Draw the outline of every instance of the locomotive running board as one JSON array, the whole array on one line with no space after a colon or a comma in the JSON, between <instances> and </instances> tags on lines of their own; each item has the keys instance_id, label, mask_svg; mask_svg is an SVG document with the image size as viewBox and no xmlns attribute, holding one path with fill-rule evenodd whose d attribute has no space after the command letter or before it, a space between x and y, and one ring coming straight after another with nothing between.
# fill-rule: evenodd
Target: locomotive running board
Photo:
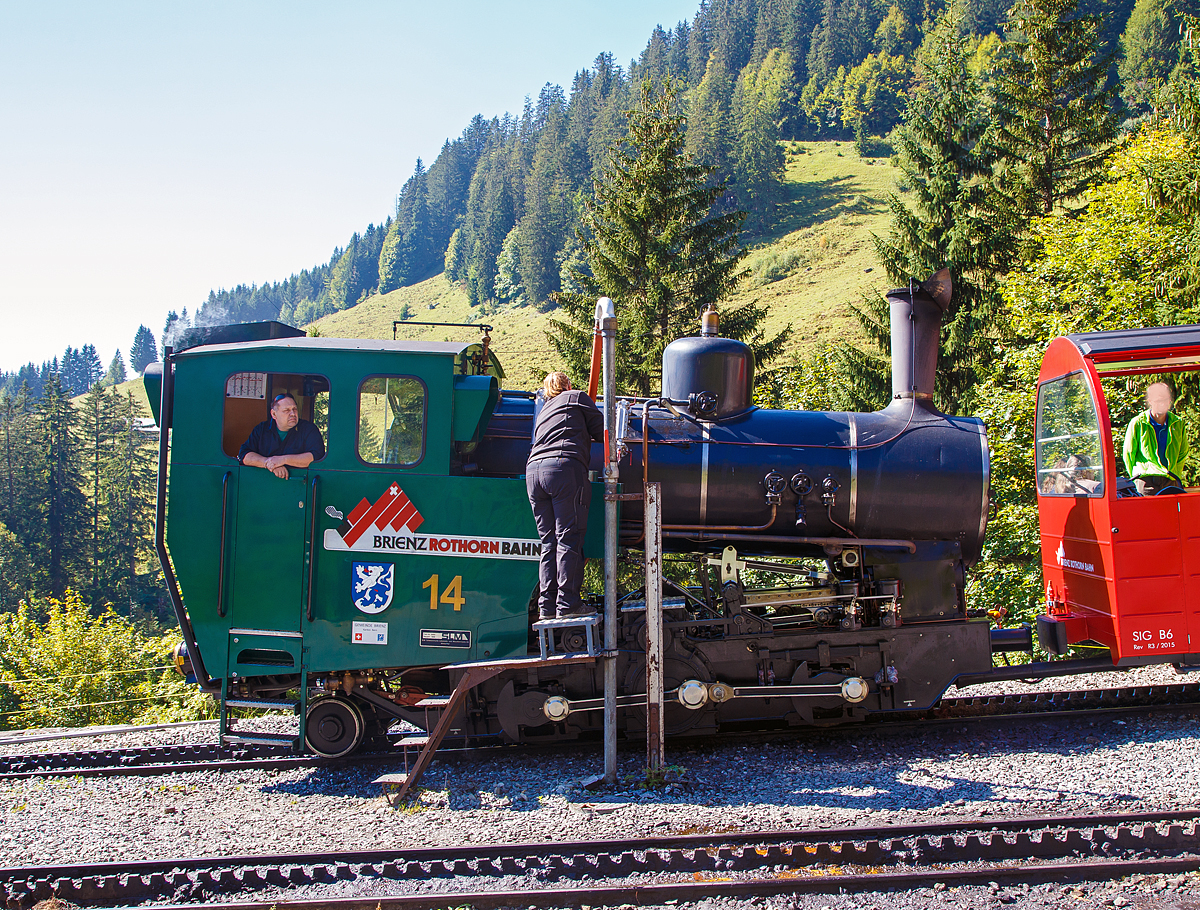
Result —
<instances>
[{"instance_id":1,"label":"locomotive running board","mask_svg":"<svg viewBox=\"0 0 1200 910\"><path fill-rule=\"evenodd\" d=\"M449 730L455 716L463 705L470 689L506 671L572 664L594 663L598 655L567 654L553 656L543 659L536 657L477 662L449 665L442 669L453 671L462 671L462 675L442 710L439 720L417 758L410 773L404 774L385 774L374 782L384 784L399 784L400 788L395 794L387 796L389 803L394 806L404 802L428 767Z\"/></svg>"},{"instance_id":2,"label":"locomotive running board","mask_svg":"<svg viewBox=\"0 0 1200 910\"><path fill-rule=\"evenodd\" d=\"M958 688L998 681L1036 679L1100 672L1120 672L1130 668L1114 665L1110 656L1097 658L1077 659L1058 661L1018 664L1002 667L995 667L987 671L958 675L952 684Z\"/></svg>"}]
</instances>

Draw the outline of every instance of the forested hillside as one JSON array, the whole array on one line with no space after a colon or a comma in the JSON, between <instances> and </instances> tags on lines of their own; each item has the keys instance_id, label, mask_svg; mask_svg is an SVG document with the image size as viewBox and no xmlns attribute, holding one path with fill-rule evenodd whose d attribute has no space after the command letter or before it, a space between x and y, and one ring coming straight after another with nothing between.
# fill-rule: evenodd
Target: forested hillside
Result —
<instances>
[{"instance_id":1,"label":"forested hillside","mask_svg":"<svg viewBox=\"0 0 1200 910\"><path fill-rule=\"evenodd\" d=\"M583 204L625 127L623 112L631 106L635 86L644 78L673 80L687 116L687 151L730 185L722 207L747 211L744 239L752 241L774 230L783 193L783 139L842 138L869 149L872 137L887 136L900 120L909 96L922 85L918 51L948 4L934 0L703 0L694 18L669 30L656 27L639 58L624 67L606 53L578 72L569 88L546 84L518 115L473 119L457 139L447 140L431 165L419 162L399 193L395 212L356 234L326 262L275 283L212 292L191 318L202 324L273 319L300 325L442 272L462 285L471 305L512 302L549 309L569 267L581 259L575 234ZM1180 59L1183 4L1162 0L1118 0L1083 0L1078 13L1100 15L1095 49L1115 87L1119 78L1127 115L1135 117L1148 110L1154 88L1168 78ZM972 68L986 71L1000 44L1010 4L1005 0L966 0L958 11L958 28L970 38Z\"/></svg>"}]
</instances>

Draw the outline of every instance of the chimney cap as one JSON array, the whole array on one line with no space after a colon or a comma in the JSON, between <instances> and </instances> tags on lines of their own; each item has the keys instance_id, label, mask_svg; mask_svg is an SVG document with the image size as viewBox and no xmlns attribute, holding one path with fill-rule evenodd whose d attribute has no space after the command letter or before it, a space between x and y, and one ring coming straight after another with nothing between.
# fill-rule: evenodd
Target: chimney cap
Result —
<instances>
[{"instance_id":1,"label":"chimney cap","mask_svg":"<svg viewBox=\"0 0 1200 910\"><path fill-rule=\"evenodd\" d=\"M947 310L951 301L953 290L953 283L949 268L942 268L925 280L907 287L897 288L887 292L886 297L908 298L911 291L914 298L917 293L923 293L933 301L943 313Z\"/></svg>"}]
</instances>

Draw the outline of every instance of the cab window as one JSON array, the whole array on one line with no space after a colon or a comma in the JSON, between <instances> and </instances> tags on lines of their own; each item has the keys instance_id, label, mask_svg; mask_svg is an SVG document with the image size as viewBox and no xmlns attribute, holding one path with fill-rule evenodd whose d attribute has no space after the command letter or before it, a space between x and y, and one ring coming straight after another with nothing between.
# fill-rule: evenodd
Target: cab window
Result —
<instances>
[{"instance_id":1,"label":"cab window","mask_svg":"<svg viewBox=\"0 0 1200 910\"><path fill-rule=\"evenodd\" d=\"M373 376L364 381L359 392L358 439L358 453L361 460L369 464L412 465L420 461L423 455L425 430L426 390L424 383L414 376Z\"/></svg>"},{"instance_id":2,"label":"cab window","mask_svg":"<svg viewBox=\"0 0 1200 910\"><path fill-rule=\"evenodd\" d=\"M1039 493L1044 496L1102 496L1104 491L1104 466L1096 406L1083 374L1077 372L1042 384L1038 390L1036 446L1037 481Z\"/></svg>"},{"instance_id":3,"label":"cab window","mask_svg":"<svg viewBox=\"0 0 1200 910\"><path fill-rule=\"evenodd\" d=\"M227 456L235 457L255 426L270 418L271 403L277 395L287 393L295 399L301 419L310 421L317 427L328 449L329 403L329 381L323 377L314 375L255 372L239 372L231 375L226 379L222 435L222 449Z\"/></svg>"}]
</instances>

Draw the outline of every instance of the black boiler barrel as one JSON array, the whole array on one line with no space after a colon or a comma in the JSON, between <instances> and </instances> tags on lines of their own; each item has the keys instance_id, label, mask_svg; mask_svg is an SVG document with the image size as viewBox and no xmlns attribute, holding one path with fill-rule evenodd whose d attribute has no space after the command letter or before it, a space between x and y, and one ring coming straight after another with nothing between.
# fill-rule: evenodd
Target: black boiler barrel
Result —
<instances>
[{"instance_id":1,"label":"black boiler barrel","mask_svg":"<svg viewBox=\"0 0 1200 910\"><path fill-rule=\"evenodd\" d=\"M663 524L697 529L740 528L739 533L767 536L870 538L959 541L968 564L978 560L984 539L990 477L986 430L979 419L942 415L923 401L908 398L875 413L813 412L756 409L741 417L714 423L699 423L652 408L649 429L648 479L663 483ZM625 491L642 489L641 419L635 412L626 441L628 454L619 465ZM773 472L787 481L772 519L766 477ZM624 503L622 520L641 523L640 503ZM774 542L762 551L789 552L794 548ZM797 528L798 504L805 524ZM832 503L823 495L832 489Z\"/></svg>"}]
</instances>

